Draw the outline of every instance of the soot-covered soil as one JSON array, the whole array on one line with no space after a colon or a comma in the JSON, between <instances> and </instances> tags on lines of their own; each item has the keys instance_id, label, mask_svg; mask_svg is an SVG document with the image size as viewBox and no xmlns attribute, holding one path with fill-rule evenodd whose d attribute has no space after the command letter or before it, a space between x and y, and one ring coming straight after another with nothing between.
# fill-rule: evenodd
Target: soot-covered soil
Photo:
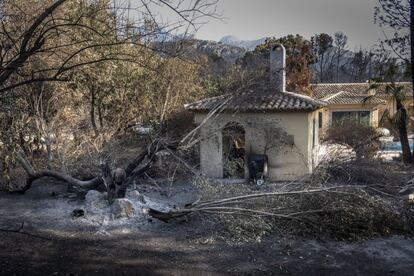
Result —
<instances>
[{"instance_id":1,"label":"soot-covered soil","mask_svg":"<svg viewBox=\"0 0 414 276\"><path fill-rule=\"evenodd\" d=\"M414 275L414 240L401 237L383 238L360 242L323 241L290 239L274 235L267 238L260 243L248 243L233 245L217 241L210 242L199 235L204 227L203 221L192 217L188 222L184 220L167 224L151 219L144 213L138 212L137 216L131 219L113 219L106 213L87 215L83 218L73 218L71 214L74 208L83 207L83 200L59 196L64 194L64 186L37 183L26 195L18 195L0 194L0 229L16 229L24 222L23 233L0 232L0 275L226 275L230 274L237 275ZM150 187L145 189L147 197L154 200L148 204L171 207L190 200L194 193L186 187L179 187L169 196L157 196Z\"/></svg>"},{"instance_id":2,"label":"soot-covered soil","mask_svg":"<svg viewBox=\"0 0 414 276\"><path fill-rule=\"evenodd\" d=\"M414 267L414 241L398 237L387 239L379 239L358 243L286 240L272 237L259 244L248 244L232 246L221 243L204 245L191 243L175 227L161 232L147 232L139 234L118 235L100 238L90 238L79 236L62 238L52 237L52 241L11 233L0 233L0 275L224 275L228 274L241 275L413 275Z\"/></svg>"}]
</instances>

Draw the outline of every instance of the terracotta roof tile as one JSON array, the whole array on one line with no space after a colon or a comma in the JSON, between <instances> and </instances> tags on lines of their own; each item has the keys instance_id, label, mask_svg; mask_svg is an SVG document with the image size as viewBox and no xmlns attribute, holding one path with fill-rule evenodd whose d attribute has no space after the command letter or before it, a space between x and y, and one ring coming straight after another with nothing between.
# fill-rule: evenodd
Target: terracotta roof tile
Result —
<instances>
[{"instance_id":1,"label":"terracotta roof tile","mask_svg":"<svg viewBox=\"0 0 414 276\"><path fill-rule=\"evenodd\" d=\"M245 92L224 95L206 99L185 105L185 108L191 111L208 111L216 109L231 111L308 111L312 111L326 105L324 101L313 99L313 98L295 93L287 92L278 92L269 90L263 91L250 90Z\"/></svg>"},{"instance_id":2,"label":"terracotta roof tile","mask_svg":"<svg viewBox=\"0 0 414 276\"><path fill-rule=\"evenodd\" d=\"M317 99L327 99L341 92L345 92L337 100L341 99L341 103L363 103L363 101L367 96L369 91L370 83L328 83L326 84L315 84L311 86L313 93L313 97ZM379 85L375 90L377 95L376 99L380 99L384 100L392 96L386 93L386 83ZM412 84L409 82L400 82L396 85L403 85L403 91L407 94L412 94ZM380 101L375 100L372 97L371 101L381 103ZM331 104L335 102L335 101L332 97L332 101L327 102ZM357 102L358 97L361 101ZM346 100L348 97L348 101Z\"/></svg>"},{"instance_id":3,"label":"terracotta roof tile","mask_svg":"<svg viewBox=\"0 0 414 276\"><path fill-rule=\"evenodd\" d=\"M367 94L358 94L351 92L346 92L342 91L335 94L334 95L325 97L323 100L329 104L385 104L386 102L385 100L379 97L371 96Z\"/></svg>"}]
</instances>

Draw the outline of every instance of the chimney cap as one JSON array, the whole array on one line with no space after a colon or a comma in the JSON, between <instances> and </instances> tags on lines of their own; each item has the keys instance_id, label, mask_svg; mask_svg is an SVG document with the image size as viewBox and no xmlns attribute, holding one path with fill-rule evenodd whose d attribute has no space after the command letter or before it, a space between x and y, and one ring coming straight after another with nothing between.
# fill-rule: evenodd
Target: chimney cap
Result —
<instances>
[{"instance_id":1,"label":"chimney cap","mask_svg":"<svg viewBox=\"0 0 414 276\"><path fill-rule=\"evenodd\" d=\"M274 51L278 51L285 50L285 47L281 44L275 44L272 48L271 50Z\"/></svg>"}]
</instances>

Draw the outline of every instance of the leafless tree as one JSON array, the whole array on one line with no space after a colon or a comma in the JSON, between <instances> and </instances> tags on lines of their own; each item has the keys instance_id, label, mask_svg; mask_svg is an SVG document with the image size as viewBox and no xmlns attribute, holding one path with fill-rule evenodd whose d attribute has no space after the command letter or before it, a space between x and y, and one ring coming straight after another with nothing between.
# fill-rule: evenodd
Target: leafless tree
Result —
<instances>
[{"instance_id":1,"label":"leafless tree","mask_svg":"<svg viewBox=\"0 0 414 276\"><path fill-rule=\"evenodd\" d=\"M324 73L328 70L327 69L331 63L330 62L330 54L332 50L333 46L333 39L330 35L325 33L320 33L322 34L317 34L312 37L311 40L312 48L315 58L316 56L317 61L317 65L319 76L319 80L322 84L325 80L326 81Z\"/></svg>"},{"instance_id":2,"label":"leafless tree","mask_svg":"<svg viewBox=\"0 0 414 276\"><path fill-rule=\"evenodd\" d=\"M342 61L344 55L348 52L347 48L347 44L348 38L344 33L340 32L336 32L334 35L334 42L333 42L335 54L336 64L336 82L339 82L339 74Z\"/></svg>"},{"instance_id":3,"label":"leafless tree","mask_svg":"<svg viewBox=\"0 0 414 276\"><path fill-rule=\"evenodd\" d=\"M71 80L75 75L91 69L91 65L107 63L113 61L130 62L157 72L159 64L151 62L153 56L158 55L155 45L164 40L177 39L177 35L186 36L193 33L206 19L216 16L215 6L218 0L173 1L165 0L144 0L135 2L102 0L93 1L85 0L30 1L16 0L4 0L0 4L0 103L4 100L12 103L16 97L28 92L24 88L37 84L64 82ZM67 174L50 170L36 170L31 164L22 148L15 145L15 133L2 133L1 143L12 152L16 160L24 169L28 176L27 184L19 191L23 192L30 188L33 181L42 177L53 177L79 187L90 188L104 183L109 190L114 191L113 187L122 186L121 192L112 193L113 197L122 197L122 191L131 181L135 177L147 169L154 160L155 153L161 148L168 147L155 141L125 169L125 178L117 184L107 162L102 161L102 174L89 181L80 181ZM37 127L49 137L48 124L42 116L37 116ZM15 129L10 127L14 122L12 113L8 114L0 113L0 118L11 118L9 124L4 124L4 129ZM43 106L38 105L32 111L39 113ZM0 106L14 108L12 104ZM53 156L49 155L49 161Z\"/></svg>"},{"instance_id":4,"label":"leafless tree","mask_svg":"<svg viewBox=\"0 0 414 276\"><path fill-rule=\"evenodd\" d=\"M18 87L36 82L53 81L69 81L72 72L90 64L101 63L110 60L122 60L132 62L142 62L140 59L116 47L122 45L138 45L144 50L152 47L151 43L155 40L164 38L175 33L188 34L197 29L206 17L214 17L216 13L215 6L218 0L184 1L150 0L141 0L137 6L133 7L127 3L116 1L58 0L53 2L45 0L30 14L26 14L26 10L20 7L25 1L13 0L5 0L0 6L0 96L4 96L8 92ZM33 67L29 66L29 62L41 56L48 56L54 63ZM111 49L107 52L101 51L102 55L92 56L83 54L92 49L96 50ZM168 20L163 20L159 9L169 12ZM97 13L103 14L106 18L96 17ZM65 10L73 10L68 14Z\"/></svg>"}]
</instances>

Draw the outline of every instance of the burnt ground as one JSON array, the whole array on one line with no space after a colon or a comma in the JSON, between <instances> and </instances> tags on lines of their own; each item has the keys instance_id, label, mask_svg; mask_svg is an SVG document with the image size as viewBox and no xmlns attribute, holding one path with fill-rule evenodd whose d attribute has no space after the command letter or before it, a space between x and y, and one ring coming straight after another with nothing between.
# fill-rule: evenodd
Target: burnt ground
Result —
<instances>
[{"instance_id":1,"label":"burnt ground","mask_svg":"<svg viewBox=\"0 0 414 276\"><path fill-rule=\"evenodd\" d=\"M95 239L83 238L55 238L49 241L14 233L0 233L0 275L223 275L227 274L260 275L413 275L414 267L414 241L398 237L387 239L379 239L358 243L287 240L272 237L258 244L248 244L232 246L221 243L206 245L190 243L185 237L180 237L173 231L162 231Z\"/></svg>"},{"instance_id":2,"label":"burnt ground","mask_svg":"<svg viewBox=\"0 0 414 276\"><path fill-rule=\"evenodd\" d=\"M414 275L414 240L402 237L381 238L360 242L323 241L290 239L274 235L265 239L260 243L248 243L233 245L217 241L208 241L199 236L205 226L202 221L195 218L167 224L141 216L135 220L122 221L114 220L83 220L72 218L70 214L73 208L80 206L83 202L57 196L61 190L55 185L51 197L51 188L38 184L25 196L17 195L0 194L0 228L16 229L24 220L25 224L22 231L32 235L10 232L0 232L0 275L228 275L398 275ZM186 196L178 196L181 201Z\"/></svg>"}]
</instances>

